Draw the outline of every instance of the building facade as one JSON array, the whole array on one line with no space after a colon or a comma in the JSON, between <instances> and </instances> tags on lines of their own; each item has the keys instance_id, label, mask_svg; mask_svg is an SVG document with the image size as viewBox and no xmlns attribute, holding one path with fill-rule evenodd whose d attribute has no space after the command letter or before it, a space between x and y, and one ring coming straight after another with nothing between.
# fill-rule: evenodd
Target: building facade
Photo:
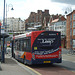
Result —
<instances>
[{"instance_id":1,"label":"building facade","mask_svg":"<svg viewBox=\"0 0 75 75\"><path fill-rule=\"evenodd\" d=\"M19 30L18 31L22 33L26 32L25 31L25 22L21 20L19 20Z\"/></svg>"},{"instance_id":2,"label":"building facade","mask_svg":"<svg viewBox=\"0 0 75 75\"><path fill-rule=\"evenodd\" d=\"M17 33L20 32L18 33L25 32L25 25L24 20L23 22L20 18L16 18L12 17L11 18L7 18L6 27L7 32L12 32Z\"/></svg>"},{"instance_id":3,"label":"building facade","mask_svg":"<svg viewBox=\"0 0 75 75\"><path fill-rule=\"evenodd\" d=\"M37 30L42 30L44 28L44 24L43 21L45 16L46 20L46 26L49 20L50 14L49 15L49 10L43 10L45 11L39 10L38 9L37 13L33 12L31 12L28 18L27 20L26 18L25 25L27 31L29 28L30 27Z\"/></svg>"},{"instance_id":4,"label":"building facade","mask_svg":"<svg viewBox=\"0 0 75 75\"><path fill-rule=\"evenodd\" d=\"M71 48L75 50L75 11L74 9L72 13L71 11L71 13L67 15L67 20L66 33L66 37L67 49L70 49Z\"/></svg>"},{"instance_id":5,"label":"building facade","mask_svg":"<svg viewBox=\"0 0 75 75\"><path fill-rule=\"evenodd\" d=\"M53 20L52 21L50 25L49 26L49 30L53 31L57 31L61 32L61 44L62 48L65 48L66 46L66 20L62 15L60 18Z\"/></svg>"},{"instance_id":6,"label":"building facade","mask_svg":"<svg viewBox=\"0 0 75 75\"><path fill-rule=\"evenodd\" d=\"M59 31L61 32L61 35L65 35L66 37L66 19L63 17L56 19L51 22L51 26L50 24L49 26L50 29L48 30ZM63 18L63 19L62 20L62 18Z\"/></svg>"}]
</instances>

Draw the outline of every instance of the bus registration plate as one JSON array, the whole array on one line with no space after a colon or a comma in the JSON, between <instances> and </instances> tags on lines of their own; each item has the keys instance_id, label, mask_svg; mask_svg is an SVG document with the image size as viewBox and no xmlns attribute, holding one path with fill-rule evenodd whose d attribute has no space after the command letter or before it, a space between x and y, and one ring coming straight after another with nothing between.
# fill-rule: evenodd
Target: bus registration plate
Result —
<instances>
[{"instance_id":1,"label":"bus registration plate","mask_svg":"<svg viewBox=\"0 0 75 75\"><path fill-rule=\"evenodd\" d=\"M44 63L51 63L51 61L44 61Z\"/></svg>"}]
</instances>

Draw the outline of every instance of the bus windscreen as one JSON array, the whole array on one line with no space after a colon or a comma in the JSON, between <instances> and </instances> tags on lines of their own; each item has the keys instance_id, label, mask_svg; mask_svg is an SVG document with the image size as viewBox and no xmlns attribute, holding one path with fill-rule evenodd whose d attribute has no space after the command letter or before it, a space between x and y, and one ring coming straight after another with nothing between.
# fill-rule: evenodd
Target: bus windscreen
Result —
<instances>
[{"instance_id":1,"label":"bus windscreen","mask_svg":"<svg viewBox=\"0 0 75 75\"><path fill-rule=\"evenodd\" d=\"M44 32L40 34L36 39L34 43L34 47L37 47L37 50L49 50L58 48L61 44L59 41L60 41L60 33L56 32L53 33L49 32ZM35 43L36 43L36 44L35 45Z\"/></svg>"}]
</instances>

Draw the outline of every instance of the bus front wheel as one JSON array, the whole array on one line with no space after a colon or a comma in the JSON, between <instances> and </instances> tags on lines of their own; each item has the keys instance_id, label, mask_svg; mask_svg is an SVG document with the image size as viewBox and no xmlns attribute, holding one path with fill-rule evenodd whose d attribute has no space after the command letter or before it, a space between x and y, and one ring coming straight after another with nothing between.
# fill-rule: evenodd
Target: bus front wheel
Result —
<instances>
[{"instance_id":1,"label":"bus front wheel","mask_svg":"<svg viewBox=\"0 0 75 75\"><path fill-rule=\"evenodd\" d=\"M23 63L26 65L27 63L26 64L26 59L24 55Z\"/></svg>"}]
</instances>

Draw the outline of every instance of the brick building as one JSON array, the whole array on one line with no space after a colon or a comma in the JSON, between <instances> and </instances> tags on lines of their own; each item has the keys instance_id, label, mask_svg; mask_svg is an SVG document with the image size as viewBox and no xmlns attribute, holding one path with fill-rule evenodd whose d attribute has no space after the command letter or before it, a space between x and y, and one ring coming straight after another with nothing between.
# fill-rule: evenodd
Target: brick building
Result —
<instances>
[{"instance_id":1,"label":"brick building","mask_svg":"<svg viewBox=\"0 0 75 75\"><path fill-rule=\"evenodd\" d=\"M28 27L34 27L36 25L41 25L41 28L45 28L44 27L43 21L45 17L46 19L46 26L48 22L50 17L49 10L43 10L45 11L39 10L38 9L37 13L33 12L31 12L28 18L28 20L27 18L25 22L26 26L25 24L26 28L26 31Z\"/></svg>"},{"instance_id":2,"label":"brick building","mask_svg":"<svg viewBox=\"0 0 75 75\"><path fill-rule=\"evenodd\" d=\"M25 21L25 27L26 29L24 30L28 31L29 28L35 29L33 28L37 27L36 30L49 30L49 27L48 26L51 21L60 17L61 16L63 16L59 14L58 16L58 14L54 15L50 15L49 12L49 10L43 10L45 11L39 10L37 10L37 13L33 12L31 12L29 16ZM50 21L50 22L49 23L49 21Z\"/></svg>"},{"instance_id":3,"label":"brick building","mask_svg":"<svg viewBox=\"0 0 75 75\"><path fill-rule=\"evenodd\" d=\"M67 19L66 32L66 45L67 49L73 48L74 50L75 48L75 9L74 11L67 15Z\"/></svg>"}]
</instances>

